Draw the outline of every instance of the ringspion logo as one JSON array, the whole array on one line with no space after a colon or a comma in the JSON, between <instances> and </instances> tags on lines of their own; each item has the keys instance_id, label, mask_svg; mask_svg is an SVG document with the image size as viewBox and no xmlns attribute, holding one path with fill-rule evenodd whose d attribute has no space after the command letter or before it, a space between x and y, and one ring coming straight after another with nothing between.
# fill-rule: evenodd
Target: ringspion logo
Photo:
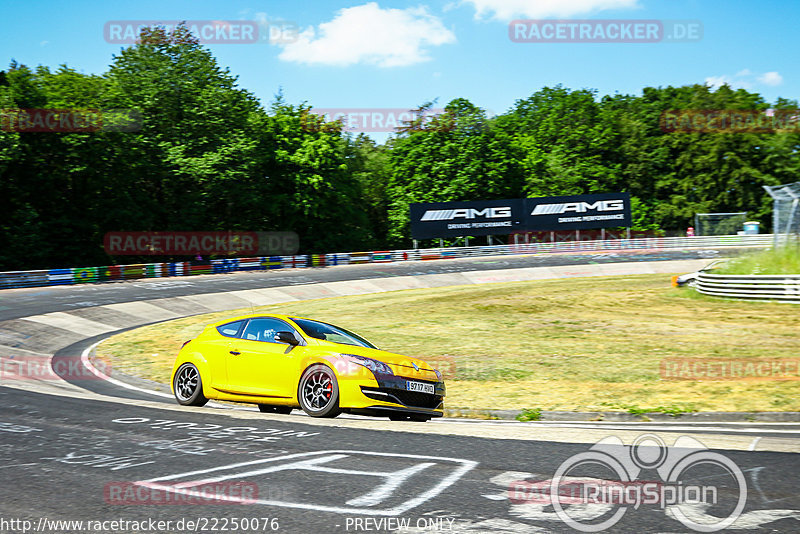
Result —
<instances>
[{"instance_id":1,"label":"ringspion logo","mask_svg":"<svg viewBox=\"0 0 800 534\"><path fill-rule=\"evenodd\" d=\"M573 529L583 532L598 532L611 529L631 510L658 508L687 528L700 532L713 532L730 527L742 514L748 495L746 480L742 471L734 462L722 454L709 450L700 442L690 436L679 436L670 448L657 434L642 434L627 446L616 436L605 437L588 450L569 457L557 468L552 478L538 481L514 480L508 486L508 498L512 504L553 510L558 518ZM658 478L649 477L650 472Z\"/></svg>"}]
</instances>

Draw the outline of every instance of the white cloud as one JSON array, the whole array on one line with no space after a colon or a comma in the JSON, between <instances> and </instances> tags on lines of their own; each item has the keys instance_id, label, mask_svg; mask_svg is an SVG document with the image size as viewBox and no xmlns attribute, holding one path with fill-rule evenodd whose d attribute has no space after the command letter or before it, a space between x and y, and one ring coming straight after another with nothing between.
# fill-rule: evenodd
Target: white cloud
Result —
<instances>
[{"instance_id":1,"label":"white cloud","mask_svg":"<svg viewBox=\"0 0 800 534\"><path fill-rule=\"evenodd\" d=\"M773 71L758 75L748 69L742 69L734 75L728 75L710 76L705 78L705 84L716 90L723 85L726 84L735 89L743 88L751 91L755 86L760 85L776 86L782 84L784 78L777 72Z\"/></svg>"},{"instance_id":2,"label":"white cloud","mask_svg":"<svg viewBox=\"0 0 800 534\"><path fill-rule=\"evenodd\" d=\"M771 71L759 76L758 81L765 85L774 86L781 85L783 81L783 77L779 73L775 71Z\"/></svg>"},{"instance_id":3,"label":"white cloud","mask_svg":"<svg viewBox=\"0 0 800 534\"><path fill-rule=\"evenodd\" d=\"M339 10L331 21L320 24L317 29L310 27L301 32L296 41L282 44L283 49L279 56L280 60L308 64L345 66L362 63L386 67L406 66L430 60L427 48L456 42L455 35L424 8L382 9L374 1L363 5Z\"/></svg>"},{"instance_id":4,"label":"white cloud","mask_svg":"<svg viewBox=\"0 0 800 534\"><path fill-rule=\"evenodd\" d=\"M508 21L518 18L536 19L554 17L571 17L613 9L627 9L639 7L638 0L461 0L465 3L470 4L476 9L475 19L490 18L497 20Z\"/></svg>"},{"instance_id":5,"label":"white cloud","mask_svg":"<svg viewBox=\"0 0 800 534\"><path fill-rule=\"evenodd\" d=\"M733 85L730 77L723 75L720 76L709 76L705 78L705 84L715 90L722 86L726 84Z\"/></svg>"}]
</instances>

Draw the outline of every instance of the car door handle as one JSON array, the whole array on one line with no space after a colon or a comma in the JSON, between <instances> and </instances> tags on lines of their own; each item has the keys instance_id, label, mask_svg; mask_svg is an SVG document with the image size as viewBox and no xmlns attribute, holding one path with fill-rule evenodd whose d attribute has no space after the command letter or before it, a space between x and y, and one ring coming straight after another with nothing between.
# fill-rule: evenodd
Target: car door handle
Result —
<instances>
[{"instance_id":1,"label":"car door handle","mask_svg":"<svg viewBox=\"0 0 800 534\"><path fill-rule=\"evenodd\" d=\"M242 354L238 351L232 351L234 350L230 351L229 350L230 354L234 355L238 355Z\"/></svg>"}]
</instances>

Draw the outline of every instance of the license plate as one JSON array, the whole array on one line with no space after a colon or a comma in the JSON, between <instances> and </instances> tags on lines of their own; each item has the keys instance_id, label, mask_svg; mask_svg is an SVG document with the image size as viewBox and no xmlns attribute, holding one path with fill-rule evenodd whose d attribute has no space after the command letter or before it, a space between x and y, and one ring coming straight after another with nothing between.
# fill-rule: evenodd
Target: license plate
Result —
<instances>
[{"instance_id":1,"label":"license plate","mask_svg":"<svg viewBox=\"0 0 800 534\"><path fill-rule=\"evenodd\" d=\"M434 394L435 392L434 385L425 383L411 381L407 381L407 390L410 391L425 393L430 394Z\"/></svg>"}]
</instances>

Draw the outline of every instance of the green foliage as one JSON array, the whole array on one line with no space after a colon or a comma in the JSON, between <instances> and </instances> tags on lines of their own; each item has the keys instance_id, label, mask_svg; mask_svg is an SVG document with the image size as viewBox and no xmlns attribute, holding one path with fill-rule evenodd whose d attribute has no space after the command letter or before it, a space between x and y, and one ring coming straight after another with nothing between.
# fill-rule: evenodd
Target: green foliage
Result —
<instances>
[{"instance_id":1,"label":"green foliage","mask_svg":"<svg viewBox=\"0 0 800 534\"><path fill-rule=\"evenodd\" d=\"M532 421L539 421L541 418L541 408L535 408L533 409L524 409L516 416L516 420L523 422Z\"/></svg>"},{"instance_id":2,"label":"green foliage","mask_svg":"<svg viewBox=\"0 0 800 534\"><path fill-rule=\"evenodd\" d=\"M275 220L280 222L280 230L291 230L297 232L305 252L326 252L365 248L369 245L368 218L362 202L362 182L348 170L347 141L338 129L307 127L308 106L289 106L279 100L272 107L273 115L267 118L266 131L266 146L262 156L265 162L266 179L264 201L269 203L275 211Z\"/></svg>"},{"instance_id":3,"label":"green foliage","mask_svg":"<svg viewBox=\"0 0 800 534\"><path fill-rule=\"evenodd\" d=\"M0 74L0 108L123 109L141 113L142 127L135 132L51 133L0 132L0 269L26 269L187 258L109 258L102 249L102 236L109 231L176 230L287 230L299 233L302 253L336 252L410 245L408 206L414 202L471 200L624 191L632 194L633 230L659 233L684 231L696 212L746 212L769 232L771 203L761 186L792 182L800 172L800 134L663 133L658 124L663 111L678 109L797 109L799 103L783 98L770 105L758 94L725 86L715 90L704 85L644 88L641 95L616 95L599 98L593 90L546 87L516 102L506 113L493 117L463 97L446 103L443 114L431 120L421 118L434 103L420 105L416 117L380 146L366 136L350 136L338 122L325 123L310 111L309 104L288 105L281 94L266 108L184 28L170 32L158 27L143 29L139 43L122 50L103 75L86 75L68 66L31 68L14 62Z\"/></svg>"},{"instance_id":4,"label":"green foliage","mask_svg":"<svg viewBox=\"0 0 800 534\"><path fill-rule=\"evenodd\" d=\"M389 242L394 245L409 245L408 207L410 203L423 202L516 198L522 195L522 176L518 155L511 145L511 136L493 120L487 118L485 111L475 106L465 99L455 99L447 105L444 113L423 125L400 133L392 142L388 162L391 174L387 191L388 197Z\"/></svg>"},{"instance_id":5,"label":"green foliage","mask_svg":"<svg viewBox=\"0 0 800 534\"><path fill-rule=\"evenodd\" d=\"M391 174L389 165L390 149L384 145L378 145L368 136L361 134L347 144L345 150L348 172L357 183L361 190L362 209L367 218L368 236L362 246L378 248L384 248L388 246L387 239L389 232L388 210L389 206L388 188Z\"/></svg>"},{"instance_id":6,"label":"green foliage","mask_svg":"<svg viewBox=\"0 0 800 534\"><path fill-rule=\"evenodd\" d=\"M800 274L800 247L791 244L788 246L746 255L726 262L718 268L714 269L714 274L762 275L781 274Z\"/></svg>"}]
</instances>

